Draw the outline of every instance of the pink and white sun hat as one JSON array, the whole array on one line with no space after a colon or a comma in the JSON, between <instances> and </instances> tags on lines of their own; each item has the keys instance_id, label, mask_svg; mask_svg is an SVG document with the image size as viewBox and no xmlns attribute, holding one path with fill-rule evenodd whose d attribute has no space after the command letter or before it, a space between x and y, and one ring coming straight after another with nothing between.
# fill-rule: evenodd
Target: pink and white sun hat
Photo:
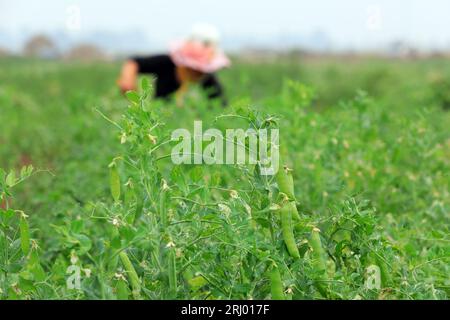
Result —
<instances>
[{"instance_id":1,"label":"pink and white sun hat","mask_svg":"<svg viewBox=\"0 0 450 320\"><path fill-rule=\"evenodd\" d=\"M196 24L193 28L190 36L188 39L171 43L169 50L171 58L176 65L183 66L206 73L211 73L223 68L231 65L230 61L226 55L219 49L219 34L216 28L207 24Z\"/></svg>"}]
</instances>

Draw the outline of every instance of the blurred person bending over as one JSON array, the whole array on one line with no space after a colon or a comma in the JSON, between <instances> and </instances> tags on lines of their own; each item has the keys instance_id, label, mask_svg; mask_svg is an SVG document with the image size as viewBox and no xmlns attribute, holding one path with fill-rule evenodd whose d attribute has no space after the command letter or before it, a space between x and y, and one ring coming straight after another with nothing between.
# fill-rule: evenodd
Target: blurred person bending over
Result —
<instances>
[{"instance_id":1,"label":"blurred person bending over","mask_svg":"<svg viewBox=\"0 0 450 320\"><path fill-rule=\"evenodd\" d=\"M193 28L191 36L187 40L172 43L170 47L169 54L163 54L145 57L133 57L124 63L120 77L117 82L122 92L136 89L137 78L139 74L151 74L156 77L155 90L155 98L167 98L174 94L178 105L182 104L183 98L191 85L197 83L205 90L209 99L220 99L224 105L225 101L222 87L214 73L219 70L230 65L230 62L226 55L221 51L218 45L219 35L217 31L214 27L207 25L198 25Z\"/></svg>"}]
</instances>

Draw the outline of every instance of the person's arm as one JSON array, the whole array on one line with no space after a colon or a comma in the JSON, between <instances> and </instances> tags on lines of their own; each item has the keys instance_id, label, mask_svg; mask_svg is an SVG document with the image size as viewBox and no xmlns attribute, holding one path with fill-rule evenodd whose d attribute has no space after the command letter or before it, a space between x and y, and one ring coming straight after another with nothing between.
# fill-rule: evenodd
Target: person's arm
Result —
<instances>
[{"instance_id":1,"label":"person's arm","mask_svg":"<svg viewBox=\"0 0 450 320\"><path fill-rule=\"evenodd\" d=\"M127 91L136 89L136 82L138 75L139 71L139 67L138 63L134 60L128 60L123 64L121 74L118 80L117 79L117 83L122 93L124 93Z\"/></svg>"},{"instance_id":2,"label":"person's arm","mask_svg":"<svg viewBox=\"0 0 450 320\"><path fill-rule=\"evenodd\" d=\"M153 74L157 76L168 68L168 63L170 63L170 58L165 55L154 55L156 56L142 57L133 57L126 61L123 66L121 74L117 82L122 92L136 89L136 84L138 75L142 73L147 74Z\"/></svg>"}]
</instances>

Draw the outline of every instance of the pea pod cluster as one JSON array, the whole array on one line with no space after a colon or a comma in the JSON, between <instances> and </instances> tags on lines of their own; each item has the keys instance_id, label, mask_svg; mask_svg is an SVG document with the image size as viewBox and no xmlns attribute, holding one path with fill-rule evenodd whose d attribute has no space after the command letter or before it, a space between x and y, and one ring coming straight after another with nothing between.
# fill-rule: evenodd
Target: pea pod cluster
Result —
<instances>
[{"instance_id":1,"label":"pea pod cluster","mask_svg":"<svg viewBox=\"0 0 450 320\"><path fill-rule=\"evenodd\" d=\"M300 258L299 251L297 247L293 230L293 220L300 220L300 218L295 204L294 185L292 174L287 167L282 167L277 173L275 177L277 182L280 193L285 194L288 198L287 200L279 211L281 222L281 226L283 238L287 249L289 253L292 257L297 259Z\"/></svg>"},{"instance_id":2,"label":"pea pod cluster","mask_svg":"<svg viewBox=\"0 0 450 320\"><path fill-rule=\"evenodd\" d=\"M140 299L141 285L141 283L136 271L129 258L125 251L121 251L119 255L120 258L124 268L130 281L132 289L132 292L135 299Z\"/></svg>"},{"instance_id":3,"label":"pea pod cluster","mask_svg":"<svg viewBox=\"0 0 450 320\"><path fill-rule=\"evenodd\" d=\"M316 287L322 296L328 297L328 281L326 257L326 253L323 248L320 236L320 229L316 228L313 228L310 236L309 243L312 250L312 260L314 268L317 271L318 275L317 279L315 279L315 283Z\"/></svg>"},{"instance_id":4,"label":"pea pod cluster","mask_svg":"<svg viewBox=\"0 0 450 320\"><path fill-rule=\"evenodd\" d=\"M281 277L279 270L276 266L274 266L271 271L270 275L271 281L271 290L272 300L283 300L285 299L283 287Z\"/></svg>"}]
</instances>

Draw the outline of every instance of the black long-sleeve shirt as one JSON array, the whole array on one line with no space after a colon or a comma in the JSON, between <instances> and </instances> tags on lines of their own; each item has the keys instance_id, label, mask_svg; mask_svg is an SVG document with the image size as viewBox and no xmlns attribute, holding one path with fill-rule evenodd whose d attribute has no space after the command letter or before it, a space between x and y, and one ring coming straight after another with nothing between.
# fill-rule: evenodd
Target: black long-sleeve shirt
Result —
<instances>
[{"instance_id":1,"label":"black long-sleeve shirt","mask_svg":"<svg viewBox=\"0 0 450 320\"><path fill-rule=\"evenodd\" d=\"M164 54L160 55L156 55L147 57L134 57L130 59L137 63L139 73L150 74L156 76L156 85L155 96L157 97L166 98L176 91L181 85L176 76L176 67L169 55ZM206 91L209 99L219 98L224 102L223 88L214 74L206 74L202 79L200 83L201 87Z\"/></svg>"}]
</instances>

